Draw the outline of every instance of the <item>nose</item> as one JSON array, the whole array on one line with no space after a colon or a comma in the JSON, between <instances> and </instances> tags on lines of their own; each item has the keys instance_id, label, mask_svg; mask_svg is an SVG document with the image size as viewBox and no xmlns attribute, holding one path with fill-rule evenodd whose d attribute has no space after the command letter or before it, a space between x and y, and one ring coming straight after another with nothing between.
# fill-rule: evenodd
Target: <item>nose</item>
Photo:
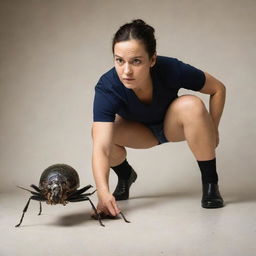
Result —
<instances>
[{"instance_id":1,"label":"nose","mask_svg":"<svg viewBox=\"0 0 256 256\"><path fill-rule=\"evenodd\" d=\"M124 74L127 75L131 75L133 71L132 72L132 68L130 64L128 63L126 63L124 69Z\"/></svg>"}]
</instances>

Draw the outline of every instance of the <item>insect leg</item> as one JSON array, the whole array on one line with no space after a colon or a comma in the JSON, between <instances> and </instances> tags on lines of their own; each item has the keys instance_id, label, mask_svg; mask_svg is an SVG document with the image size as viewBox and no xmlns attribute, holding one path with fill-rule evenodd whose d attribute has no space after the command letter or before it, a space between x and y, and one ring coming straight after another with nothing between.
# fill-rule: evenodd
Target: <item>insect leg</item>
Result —
<instances>
[{"instance_id":1,"label":"insect leg","mask_svg":"<svg viewBox=\"0 0 256 256\"><path fill-rule=\"evenodd\" d=\"M101 225L104 226L101 220L101 218L100 213L99 215L94 205L90 199L89 200L89 196L88 199L95 213L96 214Z\"/></svg>"},{"instance_id":2,"label":"insect leg","mask_svg":"<svg viewBox=\"0 0 256 256\"><path fill-rule=\"evenodd\" d=\"M81 194L92 187L92 185L88 185L78 190L74 191L74 193L73 193L68 197L70 198L74 196L77 196Z\"/></svg>"},{"instance_id":3,"label":"insect leg","mask_svg":"<svg viewBox=\"0 0 256 256\"><path fill-rule=\"evenodd\" d=\"M39 201L40 207L40 209L38 215L41 215L42 210L42 206L41 201Z\"/></svg>"},{"instance_id":4,"label":"insect leg","mask_svg":"<svg viewBox=\"0 0 256 256\"><path fill-rule=\"evenodd\" d=\"M24 210L23 208L23 213L21 218L19 224L18 224L14 227L19 227L22 222L25 212L26 212L29 205L30 201L32 198L32 196L31 196L28 201L27 204L26 203Z\"/></svg>"},{"instance_id":5,"label":"insect leg","mask_svg":"<svg viewBox=\"0 0 256 256\"><path fill-rule=\"evenodd\" d=\"M31 184L30 187L34 188L37 192L41 192L42 191L38 188L40 187L35 186L37 185Z\"/></svg>"},{"instance_id":6,"label":"insect leg","mask_svg":"<svg viewBox=\"0 0 256 256\"><path fill-rule=\"evenodd\" d=\"M42 211L42 201L46 201L46 199L41 195L39 196L35 196L33 199L37 201L39 201L39 211L38 215L41 215Z\"/></svg>"},{"instance_id":7,"label":"insect leg","mask_svg":"<svg viewBox=\"0 0 256 256\"><path fill-rule=\"evenodd\" d=\"M129 223L131 222L127 220L122 212L120 210L120 215L121 215L125 222Z\"/></svg>"},{"instance_id":8,"label":"insect leg","mask_svg":"<svg viewBox=\"0 0 256 256\"><path fill-rule=\"evenodd\" d=\"M40 196L42 195L38 193L25 188L18 186L17 187L19 188L27 191L31 193L36 196Z\"/></svg>"},{"instance_id":9,"label":"insect leg","mask_svg":"<svg viewBox=\"0 0 256 256\"><path fill-rule=\"evenodd\" d=\"M72 199L83 198L84 198L93 194L97 191L96 190L90 193L81 194L77 194L75 193L69 196L68 200Z\"/></svg>"},{"instance_id":10,"label":"insect leg","mask_svg":"<svg viewBox=\"0 0 256 256\"><path fill-rule=\"evenodd\" d=\"M89 198L90 197L86 197L87 194L83 194L77 197L71 198L68 200L71 202L76 202L85 200L89 200L92 205L93 209L94 209L95 213L97 212L94 206ZM120 212L120 214L124 220L125 222L129 223L131 222L127 220L122 212ZM95 192L94 190L93 194ZM98 214L97 215L98 217Z\"/></svg>"},{"instance_id":11,"label":"insect leg","mask_svg":"<svg viewBox=\"0 0 256 256\"><path fill-rule=\"evenodd\" d=\"M42 211L42 206L41 201L46 201L46 200L43 196L42 198L41 191L36 185L32 184L31 183L30 187L34 188L36 191L40 193L41 194L36 193L39 197L40 198L34 200L39 200L39 205L40 209L38 215L41 215Z\"/></svg>"},{"instance_id":12,"label":"insect leg","mask_svg":"<svg viewBox=\"0 0 256 256\"><path fill-rule=\"evenodd\" d=\"M96 209L94 205L90 199L88 198L90 197L83 197L83 195L80 195L82 196L76 198L70 199L67 200L71 202L77 202L90 200L89 201L94 211L97 216L101 226L106 226L102 223L100 214L98 214Z\"/></svg>"},{"instance_id":13,"label":"insect leg","mask_svg":"<svg viewBox=\"0 0 256 256\"><path fill-rule=\"evenodd\" d=\"M41 198L37 196L31 196L28 200L28 201L25 206L23 210L23 211L19 224L18 224L15 226L16 228L19 227L23 220L25 214L27 210L31 199L34 200L42 201L41 200Z\"/></svg>"},{"instance_id":14,"label":"insect leg","mask_svg":"<svg viewBox=\"0 0 256 256\"><path fill-rule=\"evenodd\" d=\"M92 191L94 192L82 194L81 195L85 196L89 196L95 193L97 190Z\"/></svg>"},{"instance_id":15,"label":"insect leg","mask_svg":"<svg viewBox=\"0 0 256 256\"><path fill-rule=\"evenodd\" d=\"M39 209L40 207L38 215L41 215L42 211L42 206L41 202L43 201L47 201L46 200L43 196L39 196L36 198L33 199L39 201Z\"/></svg>"}]
</instances>

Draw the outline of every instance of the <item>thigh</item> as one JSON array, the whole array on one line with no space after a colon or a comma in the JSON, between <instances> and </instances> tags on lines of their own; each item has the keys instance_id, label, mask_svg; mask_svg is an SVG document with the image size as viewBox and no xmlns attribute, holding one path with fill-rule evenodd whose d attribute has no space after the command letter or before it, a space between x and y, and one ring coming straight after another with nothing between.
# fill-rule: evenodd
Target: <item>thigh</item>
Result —
<instances>
[{"instance_id":1,"label":"thigh","mask_svg":"<svg viewBox=\"0 0 256 256\"><path fill-rule=\"evenodd\" d=\"M164 121L164 133L169 142L175 142L184 141L185 139L184 130L181 118L182 104L186 96L184 95L185 96L181 96L173 101L170 105L166 113Z\"/></svg>"},{"instance_id":2,"label":"thigh","mask_svg":"<svg viewBox=\"0 0 256 256\"><path fill-rule=\"evenodd\" d=\"M133 121L127 120L117 115L114 124L114 143L118 145L133 148L139 149L148 148L158 145L159 142L150 130L150 129L141 123Z\"/></svg>"}]
</instances>

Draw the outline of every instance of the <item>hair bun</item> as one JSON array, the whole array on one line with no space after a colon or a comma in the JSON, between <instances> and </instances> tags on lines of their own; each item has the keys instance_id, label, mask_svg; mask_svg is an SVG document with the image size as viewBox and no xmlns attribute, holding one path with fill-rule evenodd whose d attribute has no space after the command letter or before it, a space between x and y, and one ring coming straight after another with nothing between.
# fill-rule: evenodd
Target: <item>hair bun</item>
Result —
<instances>
[{"instance_id":1,"label":"hair bun","mask_svg":"<svg viewBox=\"0 0 256 256\"><path fill-rule=\"evenodd\" d=\"M156 40L154 34L154 28L147 24L141 19L135 19L128 23L127 23L121 26L115 34L113 39L112 42L112 51L114 55L114 48L116 43L125 41L132 40L132 39L141 41L144 45L149 57L152 58L153 56L156 52Z\"/></svg>"},{"instance_id":2,"label":"hair bun","mask_svg":"<svg viewBox=\"0 0 256 256\"><path fill-rule=\"evenodd\" d=\"M136 19L131 21L133 22L131 23L138 25L146 25L146 23L141 19Z\"/></svg>"},{"instance_id":3,"label":"hair bun","mask_svg":"<svg viewBox=\"0 0 256 256\"><path fill-rule=\"evenodd\" d=\"M151 32L152 33L156 32L155 31L154 28L149 25L141 19L136 19L132 21L132 24L136 26L136 25L141 26L143 26L145 30L147 30Z\"/></svg>"}]
</instances>

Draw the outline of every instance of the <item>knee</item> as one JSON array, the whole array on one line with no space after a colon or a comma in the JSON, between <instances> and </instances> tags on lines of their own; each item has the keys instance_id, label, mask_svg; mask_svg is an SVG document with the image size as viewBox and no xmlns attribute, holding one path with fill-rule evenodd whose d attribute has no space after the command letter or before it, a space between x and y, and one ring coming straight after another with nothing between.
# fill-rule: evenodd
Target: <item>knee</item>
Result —
<instances>
[{"instance_id":1,"label":"knee","mask_svg":"<svg viewBox=\"0 0 256 256\"><path fill-rule=\"evenodd\" d=\"M180 97L179 97L176 103L176 105L175 107L180 113L190 117L192 117L205 114L206 110L207 111L203 101L198 97L193 95L184 95Z\"/></svg>"}]
</instances>

